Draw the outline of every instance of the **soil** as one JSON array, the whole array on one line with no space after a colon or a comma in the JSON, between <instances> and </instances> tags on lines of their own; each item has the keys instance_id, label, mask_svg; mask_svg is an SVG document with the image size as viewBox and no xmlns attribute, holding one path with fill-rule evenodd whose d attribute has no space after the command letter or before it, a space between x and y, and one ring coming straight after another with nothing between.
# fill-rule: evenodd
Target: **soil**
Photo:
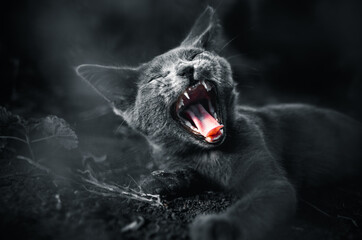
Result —
<instances>
[{"instance_id":1,"label":"soil","mask_svg":"<svg viewBox=\"0 0 362 240\"><path fill-rule=\"evenodd\" d=\"M153 206L147 203L128 199L121 196L109 197L92 193L89 188L85 185L57 178L36 168L25 161L16 158L17 151L8 150L2 153L0 172L0 229L3 235L10 239L189 239L188 232L189 225L197 215L202 214L222 212L237 199L229 193L204 192L194 196L182 197L168 201L163 201L163 206ZM300 201L296 217L278 232L277 239L362 239L362 190L352 185L319 190L302 197ZM146 150L145 143L137 136L122 137L108 136L101 136L81 135L80 140L81 144L80 148L91 150L95 155L106 154L106 159L101 167L97 170L108 181L137 188L133 180L138 181L141 176L149 174L153 168ZM77 153L72 152L68 159L79 160ZM127 133L127 129L120 129L123 134ZM88 125L84 123L82 129L87 129ZM133 227L127 228L133 222Z\"/></svg>"}]
</instances>

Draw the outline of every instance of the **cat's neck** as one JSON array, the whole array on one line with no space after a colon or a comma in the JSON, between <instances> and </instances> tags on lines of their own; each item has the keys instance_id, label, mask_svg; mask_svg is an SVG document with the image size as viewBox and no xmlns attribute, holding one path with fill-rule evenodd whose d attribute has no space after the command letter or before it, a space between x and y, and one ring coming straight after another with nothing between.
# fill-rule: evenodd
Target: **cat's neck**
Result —
<instances>
[{"instance_id":1,"label":"cat's neck","mask_svg":"<svg viewBox=\"0 0 362 240\"><path fill-rule=\"evenodd\" d=\"M175 164L181 165L185 165L189 167L197 168L198 164L200 164L199 159L208 158L212 159L220 154L225 156L230 154L239 153L239 145L242 144L243 139L238 139L239 137L240 126L246 126L246 123L240 123L244 121L242 117L241 119L237 113L232 119L230 117L226 129L226 136L225 140L221 145L210 148L203 148L199 146L194 145L189 142L176 142L172 137L167 141L161 143L151 139L147 138L148 142L150 146L151 154L157 164L161 166L168 168L171 164L173 168Z\"/></svg>"},{"instance_id":2,"label":"cat's neck","mask_svg":"<svg viewBox=\"0 0 362 240\"><path fill-rule=\"evenodd\" d=\"M175 152L166 147L154 144L155 143L150 142L151 152L153 158L160 169L168 171L172 171L172 170L189 168L195 170L201 174L209 178L214 180L218 185L225 187L229 186L229 182L231 174L233 163L233 159L235 159L235 154L225 151L224 147L220 148L212 149L205 149L195 148L191 150L176 154Z\"/></svg>"}]
</instances>

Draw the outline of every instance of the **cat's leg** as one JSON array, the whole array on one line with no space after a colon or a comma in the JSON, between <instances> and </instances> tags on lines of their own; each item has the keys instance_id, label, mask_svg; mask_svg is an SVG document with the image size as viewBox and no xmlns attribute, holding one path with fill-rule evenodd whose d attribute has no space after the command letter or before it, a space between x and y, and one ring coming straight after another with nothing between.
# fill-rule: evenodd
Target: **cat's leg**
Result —
<instances>
[{"instance_id":1,"label":"cat's leg","mask_svg":"<svg viewBox=\"0 0 362 240\"><path fill-rule=\"evenodd\" d=\"M279 226L280 226L294 214L296 205L296 195L295 190L291 183L281 174L264 168L257 168L260 166L254 166L248 177L240 179L241 182L233 188L241 198L225 212L220 214L198 216L192 224L190 233L193 240L205 240L228 239L232 240L237 239L246 239L250 240L263 239L271 233Z\"/></svg>"},{"instance_id":2,"label":"cat's leg","mask_svg":"<svg viewBox=\"0 0 362 240\"><path fill-rule=\"evenodd\" d=\"M210 186L210 181L206 181L204 177L202 176L196 171L190 168L184 168L171 171L165 171L161 170L152 172L152 174L146 178L141 181L141 187L143 191L156 194L160 194L164 198L171 199L180 196L184 196L193 194L199 192L203 190L208 186Z\"/></svg>"}]
</instances>

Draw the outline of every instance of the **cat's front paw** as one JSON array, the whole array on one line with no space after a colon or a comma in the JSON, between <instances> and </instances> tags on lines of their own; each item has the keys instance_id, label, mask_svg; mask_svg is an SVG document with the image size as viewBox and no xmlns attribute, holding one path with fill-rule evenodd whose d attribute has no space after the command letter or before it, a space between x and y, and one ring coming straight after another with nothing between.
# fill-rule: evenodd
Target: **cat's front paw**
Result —
<instances>
[{"instance_id":1,"label":"cat's front paw","mask_svg":"<svg viewBox=\"0 0 362 240\"><path fill-rule=\"evenodd\" d=\"M158 194L167 199L169 199L184 195L186 194L187 190L190 186L191 173L185 170L180 170L171 172L159 171L155 171L148 177L141 181L141 187L145 192L149 193Z\"/></svg>"},{"instance_id":2,"label":"cat's front paw","mask_svg":"<svg viewBox=\"0 0 362 240\"><path fill-rule=\"evenodd\" d=\"M190 235L192 240L237 240L242 239L241 231L237 228L236 224L231 221L233 220L224 215L199 215L192 223L190 231Z\"/></svg>"}]
</instances>

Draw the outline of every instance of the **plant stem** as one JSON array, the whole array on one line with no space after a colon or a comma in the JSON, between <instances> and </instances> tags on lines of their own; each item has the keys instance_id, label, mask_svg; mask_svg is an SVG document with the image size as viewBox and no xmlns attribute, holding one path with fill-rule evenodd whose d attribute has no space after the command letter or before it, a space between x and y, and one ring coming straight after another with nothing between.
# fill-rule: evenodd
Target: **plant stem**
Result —
<instances>
[{"instance_id":1,"label":"plant stem","mask_svg":"<svg viewBox=\"0 0 362 240\"><path fill-rule=\"evenodd\" d=\"M27 157L23 156L19 156L21 155L17 156L18 159L25 160L32 165L44 171L49 174L50 173L50 169L49 169L46 167L42 165L41 165L38 163Z\"/></svg>"},{"instance_id":2,"label":"plant stem","mask_svg":"<svg viewBox=\"0 0 362 240\"><path fill-rule=\"evenodd\" d=\"M50 139L55 138L70 138L70 136L66 135L52 135L50 136L49 136L37 139L32 140L31 143L35 143Z\"/></svg>"},{"instance_id":3,"label":"plant stem","mask_svg":"<svg viewBox=\"0 0 362 240\"><path fill-rule=\"evenodd\" d=\"M100 189L109 191L116 195L127 198L131 199L148 203L155 206L163 206L159 195L147 194L142 192L138 192L132 189L128 189L123 187L119 187L111 184L108 184L103 182L99 182L96 178L92 177L94 179L87 179L83 177L81 177L84 181L91 184ZM101 195L106 194L108 193L104 193L99 192ZM97 191L93 191L93 193L97 193Z\"/></svg>"},{"instance_id":4,"label":"plant stem","mask_svg":"<svg viewBox=\"0 0 362 240\"><path fill-rule=\"evenodd\" d=\"M27 144L27 141L23 139L17 137L11 136L0 136L0 139L10 139L19 141L24 143Z\"/></svg>"},{"instance_id":5,"label":"plant stem","mask_svg":"<svg viewBox=\"0 0 362 240\"><path fill-rule=\"evenodd\" d=\"M36 161L35 156L30 144L30 140L27 134L26 137L26 143L28 147L29 153L30 151L31 159L35 162Z\"/></svg>"}]
</instances>

